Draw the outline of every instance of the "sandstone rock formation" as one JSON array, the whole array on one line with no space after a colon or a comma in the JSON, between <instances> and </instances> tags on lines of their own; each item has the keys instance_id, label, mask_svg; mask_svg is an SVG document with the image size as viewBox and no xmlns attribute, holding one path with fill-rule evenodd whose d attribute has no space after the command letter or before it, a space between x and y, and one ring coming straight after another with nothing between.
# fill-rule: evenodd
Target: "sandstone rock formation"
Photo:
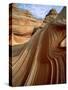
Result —
<instances>
[{"instance_id":1,"label":"sandstone rock formation","mask_svg":"<svg viewBox=\"0 0 68 90\"><path fill-rule=\"evenodd\" d=\"M10 16L9 19L9 25L10 23L9 28L10 35L9 44L12 45L22 44L30 40L33 30L33 29L38 27L42 24L42 20L38 20L34 17L33 16L30 12L26 10L22 10L18 8L17 8L16 4L11 4L9 8L10 8L9 15Z\"/></svg>"},{"instance_id":2,"label":"sandstone rock formation","mask_svg":"<svg viewBox=\"0 0 68 90\"><path fill-rule=\"evenodd\" d=\"M39 26L41 27L35 28L34 29L33 33L37 31L39 29L43 28L48 24L52 22L57 18L58 14L56 10L55 9L51 9L48 14L47 14L43 20L43 23Z\"/></svg>"},{"instance_id":3,"label":"sandstone rock formation","mask_svg":"<svg viewBox=\"0 0 68 90\"><path fill-rule=\"evenodd\" d=\"M55 9L51 9L44 19L44 21L42 22L48 23L52 22L58 15L58 14Z\"/></svg>"},{"instance_id":4,"label":"sandstone rock formation","mask_svg":"<svg viewBox=\"0 0 68 90\"><path fill-rule=\"evenodd\" d=\"M29 41L29 42L26 43L21 45L11 47L12 50L9 63L10 63L9 67L10 73L9 71L10 75L10 85L15 86L19 86L24 85L22 86L33 85L37 85L54 84L65 83L66 81L66 48L65 46L61 48L60 46L63 45L62 43L66 37L66 22L65 24L66 19L63 16L65 13L66 15L65 9L63 14L59 14L55 20L50 23L49 23L43 27L40 28L42 29L39 29L34 33ZM63 19L59 18L62 16L63 18ZM63 20L64 18L64 22L61 21ZM57 22L59 22L60 20L60 23Z\"/></svg>"}]
</instances>

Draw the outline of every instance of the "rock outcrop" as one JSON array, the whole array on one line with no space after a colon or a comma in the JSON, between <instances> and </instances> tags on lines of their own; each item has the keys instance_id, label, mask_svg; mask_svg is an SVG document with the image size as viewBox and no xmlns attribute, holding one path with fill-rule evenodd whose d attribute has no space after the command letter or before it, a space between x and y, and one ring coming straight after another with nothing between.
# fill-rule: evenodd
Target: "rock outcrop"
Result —
<instances>
[{"instance_id":1,"label":"rock outcrop","mask_svg":"<svg viewBox=\"0 0 68 90\"><path fill-rule=\"evenodd\" d=\"M51 9L44 19L43 22L48 23L49 23L55 20L55 19L58 15L57 11L55 9Z\"/></svg>"},{"instance_id":2,"label":"rock outcrop","mask_svg":"<svg viewBox=\"0 0 68 90\"><path fill-rule=\"evenodd\" d=\"M49 23L53 22L57 17L58 15L57 11L55 9L51 9L47 15L45 17L41 26L39 27L43 27Z\"/></svg>"},{"instance_id":3,"label":"rock outcrop","mask_svg":"<svg viewBox=\"0 0 68 90\"><path fill-rule=\"evenodd\" d=\"M58 14L56 10L55 9L51 9L48 14L47 14L43 20L43 22L39 27L35 28L34 27L33 34L38 30L44 28L46 25L46 28L48 24L52 22L57 18Z\"/></svg>"},{"instance_id":4,"label":"rock outcrop","mask_svg":"<svg viewBox=\"0 0 68 90\"><path fill-rule=\"evenodd\" d=\"M32 35L33 29L38 27L42 24L42 20L39 20L34 17L33 16L30 12L26 10L22 10L18 8L17 8L16 4L11 4L9 8L10 8L9 15L10 13L9 17L10 15L9 20L9 25L10 23L9 28L10 35L9 44L12 45L22 44L30 40L30 39Z\"/></svg>"}]
</instances>

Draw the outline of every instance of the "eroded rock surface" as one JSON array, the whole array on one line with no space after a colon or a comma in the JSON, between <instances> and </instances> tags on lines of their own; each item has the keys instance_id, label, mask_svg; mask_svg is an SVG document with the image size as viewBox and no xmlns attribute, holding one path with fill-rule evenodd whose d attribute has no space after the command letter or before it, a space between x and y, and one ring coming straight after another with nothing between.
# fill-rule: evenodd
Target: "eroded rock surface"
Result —
<instances>
[{"instance_id":1,"label":"eroded rock surface","mask_svg":"<svg viewBox=\"0 0 68 90\"><path fill-rule=\"evenodd\" d=\"M64 13L59 14L59 15L55 20L50 23L49 23L43 27L42 27L35 32L32 36L29 42L25 44L22 44L22 46L19 45L14 47L13 45L12 50L13 50L12 52L13 56L10 57L10 66L9 64L10 68L9 68L10 70L10 84L13 86L19 86L24 85L22 86L33 85L39 85L54 84L65 83L66 81L66 46L63 46L64 44L60 42L64 42L64 41L66 37L66 19L63 17L65 13L66 13L64 10ZM64 22L62 22L61 16L62 16L64 20ZM60 46L62 45L63 47Z\"/></svg>"},{"instance_id":2,"label":"eroded rock surface","mask_svg":"<svg viewBox=\"0 0 68 90\"><path fill-rule=\"evenodd\" d=\"M12 4L11 6L10 4L10 9L9 13L10 11L9 15L10 13L9 21L9 25L10 23L9 28L10 35L9 44L11 45L15 45L22 44L29 41L32 35L33 29L38 27L42 24L42 20L39 20L32 16L34 15L30 14L32 13L26 10L21 10L18 8L17 8L16 4Z\"/></svg>"}]
</instances>

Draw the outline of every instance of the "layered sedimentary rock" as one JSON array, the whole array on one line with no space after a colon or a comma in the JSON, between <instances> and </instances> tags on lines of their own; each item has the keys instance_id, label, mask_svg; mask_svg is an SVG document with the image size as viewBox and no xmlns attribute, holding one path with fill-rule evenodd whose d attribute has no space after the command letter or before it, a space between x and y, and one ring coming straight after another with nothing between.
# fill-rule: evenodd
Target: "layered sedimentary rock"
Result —
<instances>
[{"instance_id":1,"label":"layered sedimentary rock","mask_svg":"<svg viewBox=\"0 0 68 90\"><path fill-rule=\"evenodd\" d=\"M51 9L48 14L47 14L43 20L43 22L39 27L35 28L34 27L33 34L38 30L44 27L55 20L57 18L58 14L56 10L55 9Z\"/></svg>"},{"instance_id":2,"label":"layered sedimentary rock","mask_svg":"<svg viewBox=\"0 0 68 90\"><path fill-rule=\"evenodd\" d=\"M30 40L33 30L33 29L38 27L42 24L42 20L38 20L34 17L32 16L34 15L30 14L32 13L26 10L22 10L18 8L17 8L16 4L12 4L11 6L10 4L10 8L9 15L10 13L9 22L10 25L9 26L10 37L9 44L12 45L22 44Z\"/></svg>"},{"instance_id":3,"label":"layered sedimentary rock","mask_svg":"<svg viewBox=\"0 0 68 90\"><path fill-rule=\"evenodd\" d=\"M43 22L46 23L46 24L51 22L55 20L55 19L58 15L58 14L55 9L51 9L44 19Z\"/></svg>"},{"instance_id":4,"label":"layered sedimentary rock","mask_svg":"<svg viewBox=\"0 0 68 90\"><path fill-rule=\"evenodd\" d=\"M22 86L33 85L37 85L54 84L65 83L66 81L66 47L60 47L65 44L61 43L64 42L64 41L66 37L66 21L65 23L66 19L62 16L66 13L64 9L64 13L59 14L59 15L53 22L49 23L40 29L37 30L32 36L29 42L21 45L15 46L12 47L12 55L14 56L10 56L10 66L9 64L10 68L9 67L10 71L10 84L13 86L19 86L24 85ZM61 18L61 16L63 17L64 21L63 23Z\"/></svg>"}]
</instances>

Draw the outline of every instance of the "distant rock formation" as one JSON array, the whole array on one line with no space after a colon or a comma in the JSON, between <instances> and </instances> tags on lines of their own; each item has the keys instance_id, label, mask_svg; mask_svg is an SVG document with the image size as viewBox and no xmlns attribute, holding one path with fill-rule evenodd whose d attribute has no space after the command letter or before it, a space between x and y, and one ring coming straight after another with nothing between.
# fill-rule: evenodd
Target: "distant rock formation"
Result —
<instances>
[{"instance_id":1,"label":"distant rock formation","mask_svg":"<svg viewBox=\"0 0 68 90\"><path fill-rule=\"evenodd\" d=\"M41 28L48 24L49 23L53 22L57 17L58 15L57 11L55 9L51 9L47 15L45 17L41 26L39 27Z\"/></svg>"},{"instance_id":2,"label":"distant rock formation","mask_svg":"<svg viewBox=\"0 0 68 90\"><path fill-rule=\"evenodd\" d=\"M58 14L56 10L55 9L51 9L47 15L45 17L42 24L41 23L40 27L34 28L33 34L38 30L43 28L47 25L52 22L57 18Z\"/></svg>"},{"instance_id":3,"label":"distant rock formation","mask_svg":"<svg viewBox=\"0 0 68 90\"><path fill-rule=\"evenodd\" d=\"M66 7L63 8L63 9L58 15L56 19L55 21L54 19L54 23L61 24L59 23L66 24Z\"/></svg>"},{"instance_id":4,"label":"distant rock formation","mask_svg":"<svg viewBox=\"0 0 68 90\"><path fill-rule=\"evenodd\" d=\"M49 23L53 21L54 21L54 20L58 15L57 11L55 9L51 9L44 19L43 22L45 23Z\"/></svg>"},{"instance_id":5,"label":"distant rock formation","mask_svg":"<svg viewBox=\"0 0 68 90\"><path fill-rule=\"evenodd\" d=\"M9 29L10 35L9 44L12 45L22 44L30 40L32 33L34 28L38 27L42 24L42 20L38 20L34 17L33 16L30 12L26 10L22 10L18 8L17 8L16 4L11 4L9 8L10 9L9 12L9 17L10 15L9 20Z\"/></svg>"}]
</instances>

